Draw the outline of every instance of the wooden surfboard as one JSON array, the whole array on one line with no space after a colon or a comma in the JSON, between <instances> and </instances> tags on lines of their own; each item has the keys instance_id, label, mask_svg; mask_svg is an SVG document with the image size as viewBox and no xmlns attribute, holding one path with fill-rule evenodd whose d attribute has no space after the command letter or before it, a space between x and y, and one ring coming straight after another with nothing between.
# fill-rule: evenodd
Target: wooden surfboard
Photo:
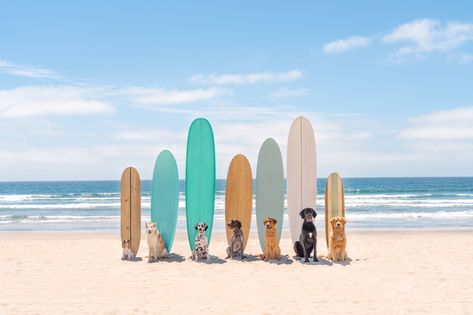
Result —
<instances>
[{"instance_id":1,"label":"wooden surfboard","mask_svg":"<svg viewBox=\"0 0 473 315\"><path fill-rule=\"evenodd\" d=\"M210 124L206 119L200 118L194 120L190 126L187 143L186 168L186 212L188 239L191 250L194 250L194 242L197 232L194 225L199 222L205 222L208 226L206 235L210 244L214 213L215 187L215 157L214 138L212 128Z\"/></svg>"},{"instance_id":2,"label":"wooden surfboard","mask_svg":"<svg viewBox=\"0 0 473 315\"><path fill-rule=\"evenodd\" d=\"M259 152L257 165L256 184L256 214L257 226L260 244L263 251L265 247L265 232L266 228L263 222L266 217L271 217L277 220L276 228L279 239L281 238L283 219L284 207L284 177L281 153L278 145L274 139L268 138L262 145Z\"/></svg>"},{"instance_id":3,"label":"wooden surfboard","mask_svg":"<svg viewBox=\"0 0 473 315\"><path fill-rule=\"evenodd\" d=\"M138 172L134 167L128 167L122 172L121 183L121 240L130 240L131 244L131 249L134 255L137 255L140 243L141 235L141 202L140 179Z\"/></svg>"},{"instance_id":4,"label":"wooden surfboard","mask_svg":"<svg viewBox=\"0 0 473 315\"><path fill-rule=\"evenodd\" d=\"M331 229L330 220L334 217L340 216L345 218L345 211L344 194L343 185L342 181L340 177L337 173L333 173L329 175L327 181L325 195L325 228L327 248L329 246L328 242Z\"/></svg>"},{"instance_id":5,"label":"wooden surfboard","mask_svg":"<svg viewBox=\"0 0 473 315\"><path fill-rule=\"evenodd\" d=\"M179 189L178 170L176 161L171 151L165 150L158 155L154 168L151 192L151 220L157 224L157 227L163 237L168 253L171 250L175 235L177 225L179 196Z\"/></svg>"},{"instance_id":6,"label":"wooden surfboard","mask_svg":"<svg viewBox=\"0 0 473 315\"><path fill-rule=\"evenodd\" d=\"M288 215L292 242L294 243L299 239L303 221L299 214L301 210L308 207L316 210L316 196L317 192L316 181L316 147L314 134L312 126L310 122L307 118L301 116L296 118L293 122L289 132L287 148L287 172L286 183L287 195Z\"/></svg>"},{"instance_id":7,"label":"wooden surfboard","mask_svg":"<svg viewBox=\"0 0 473 315\"><path fill-rule=\"evenodd\" d=\"M232 220L239 220L242 224L242 229L244 236L244 249L247 243L251 226L253 199L252 185L253 187L251 167L247 159L244 155L239 154L234 157L231 162L227 174L225 200L225 221L227 241L231 239L233 232L226 224Z\"/></svg>"}]
</instances>

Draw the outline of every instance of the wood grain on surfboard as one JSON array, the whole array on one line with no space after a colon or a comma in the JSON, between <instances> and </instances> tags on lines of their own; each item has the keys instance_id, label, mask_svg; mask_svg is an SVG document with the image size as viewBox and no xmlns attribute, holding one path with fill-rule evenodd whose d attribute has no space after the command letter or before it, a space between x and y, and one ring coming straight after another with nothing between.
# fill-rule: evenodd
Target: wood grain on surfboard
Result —
<instances>
[{"instance_id":1,"label":"wood grain on surfboard","mask_svg":"<svg viewBox=\"0 0 473 315\"><path fill-rule=\"evenodd\" d=\"M307 118L300 116L295 119L291 126L288 138L287 153L287 176L286 181L288 212L292 243L299 240L302 224L302 219L299 214L302 209L307 208L311 208L316 209L316 197L317 193L316 182L316 148L314 132L311 123Z\"/></svg>"},{"instance_id":2,"label":"wood grain on surfboard","mask_svg":"<svg viewBox=\"0 0 473 315\"><path fill-rule=\"evenodd\" d=\"M251 224L253 201L253 189L252 174L250 165L247 159L244 155L239 154L234 157L231 162L227 174L225 200L225 221L227 241L231 239L233 232L226 224L232 220L239 220L242 224L242 228L244 236L244 248L245 248L248 240Z\"/></svg>"},{"instance_id":3,"label":"wood grain on surfboard","mask_svg":"<svg viewBox=\"0 0 473 315\"><path fill-rule=\"evenodd\" d=\"M345 211L344 192L343 185L342 181L340 177L337 173L331 173L327 179L325 195L325 225L326 239L327 247L329 246L328 242L331 229L331 224L329 223L332 218L338 216L345 217Z\"/></svg>"},{"instance_id":4,"label":"wood grain on surfboard","mask_svg":"<svg viewBox=\"0 0 473 315\"><path fill-rule=\"evenodd\" d=\"M266 228L263 222L266 217L271 217L277 220L276 228L279 239L281 238L283 219L284 207L284 176L282 159L280 150L278 145L274 139L268 138L261 146L258 157L256 177L256 201L255 205L258 234L261 248L264 252L265 244L265 232Z\"/></svg>"},{"instance_id":5,"label":"wood grain on surfboard","mask_svg":"<svg viewBox=\"0 0 473 315\"><path fill-rule=\"evenodd\" d=\"M121 240L130 240L131 244L131 249L134 255L136 256L138 252L141 236L141 201L140 178L136 169L132 167L128 167L122 172L121 183Z\"/></svg>"},{"instance_id":6,"label":"wood grain on surfboard","mask_svg":"<svg viewBox=\"0 0 473 315\"><path fill-rule=\"evenodd\" d=\"M206 119L198 118L193 121L189 129L187 145L186 164L186 215L188 239L191 250L194 250L194 243L197 232L194 225L199 222L205 222L208 226L206 234L210 245L214 214L215 188L215 155L214 138L212 128L210 124Z\"/></svg>"},{"instance_id":7,"label":"wood grain on surfboard","mask_svg":"<svg viewBox=\"0 0 473 315\"><path fill-rule=\"evenodd\" d=\"M168 150L164 150L157 157L153 173L153 177L151 191L151 220L157 224L157 227L163 237L168 253L171 250L175 235L177 225L179 198L179 184L177 163L172 153Z\"/></svg>"}]
</instances>

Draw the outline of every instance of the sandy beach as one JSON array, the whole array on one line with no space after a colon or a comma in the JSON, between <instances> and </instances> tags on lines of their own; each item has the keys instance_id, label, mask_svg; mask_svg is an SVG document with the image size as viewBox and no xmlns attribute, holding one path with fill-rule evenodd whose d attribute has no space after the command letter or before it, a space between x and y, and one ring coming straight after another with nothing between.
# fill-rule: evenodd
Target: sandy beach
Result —
<instances>
[{"instance_id":1,"label":"sandy beach","mask_svg":"<svg viewBox=\"0 0 473 315\"><path fill-rule=\"evenodd\" d=\"M142 240L139 255L143 259L133 262L120 260L121 249L118 234L68 233L4 233L0 235L4 257L0 261L1 278L0 297L0 314L102 313L107 314L178 314L206 312L222 314L239 313L264 314L289 313L293 314L310 312L328 314L357 313L382 314L472 314L471 295L473 288L473 274L471 270L473 232L435 231L418 232L353 232L349 234L348 252L351 259L344 263L333 263L323 259L317 264L303 264L293 258L289 235L285 233L281 242L282 253L289 255L280 261L264 262L256 258L260 251L256 235L253 231L246 252L251 255L244 262L224 260L226 242L223 233L214 233L210 250L213 260L208 263L196 263L188 259L189 251L184 232L179 233L173 249L174 254L169 259L149 264L146 259L147 251L146 241ZM319 256L326 254L325 241L322 236L319 240Z\"/></svg>"}]
</instances>

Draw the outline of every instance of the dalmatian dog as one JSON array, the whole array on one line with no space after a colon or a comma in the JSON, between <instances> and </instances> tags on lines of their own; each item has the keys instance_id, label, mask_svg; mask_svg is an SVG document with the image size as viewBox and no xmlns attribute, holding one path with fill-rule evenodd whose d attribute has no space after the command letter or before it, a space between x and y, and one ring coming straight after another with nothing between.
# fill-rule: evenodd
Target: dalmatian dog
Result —
<instances>
[{"instance_id":1,"label":"dalmatian dog","mask_svg":"<svg viewBox=\"0 0 473 315\"><path fill-rule=\"evenodd\" d=\"M206 229L207 230L208 226L205 222L200 222L195 225L195 229L197 230L197 234L195 238L194 250L192 254L191 259L196 261L201 260L207 260L209 255L208 252L208 240L205 234Z\"/></svg>"}]
</instances>

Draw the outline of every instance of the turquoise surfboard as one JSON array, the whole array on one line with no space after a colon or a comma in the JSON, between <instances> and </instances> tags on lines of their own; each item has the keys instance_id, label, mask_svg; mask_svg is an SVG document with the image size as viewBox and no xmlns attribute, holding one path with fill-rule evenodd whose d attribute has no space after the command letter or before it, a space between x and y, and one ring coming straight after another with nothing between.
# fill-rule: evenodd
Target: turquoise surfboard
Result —
<instances>
[{"instance_id":1,"label":"turquoise surfboard","mask_svg":"<svg viewBox=\"0 0 473 315\"><path fill-rule=\"evenodd\" d=\"M265 232L266 228L263 222L266 217L270 217L277 220L276 228L279 239L281 238L283 219L284 207L284 178L282 156L278 144L272 138L268 138L261 146L258 157L256 177L256 214L257 226L260 244L263 251L265 247Z\"/></svg>"},{"instance_id":2,"label":"turquoise surfboard","mask_svg":"<svg viewBox=\"0 0 473 315\"><path fill-rule=\"evenodd\" d=\"M197 231L195 229L195 224L199 222L205 222L208 226L206 235L210 244L214 213L215 185L215 155L214 138L212 128L210 124L206 119L198 118L193 121L189 130L187 143L186 166L186 215L188 238L191 250L194 250L194 242Z\"/></svg>"},{"instance_id":3,"label":"turquoise surfboard","mask_svg":"<svg viewBox=\"0 0 473 315\"><path fill-rule=\"evenodd\" d=\"M167 150L163 150L156 159L153 175L151 193L151 220L157 224L157 227L164 239L168 252L170 252L174 240L177 223L178 214L179 194L178 170L176 161L172 153Z\"/></svg>"}]
</instances>

